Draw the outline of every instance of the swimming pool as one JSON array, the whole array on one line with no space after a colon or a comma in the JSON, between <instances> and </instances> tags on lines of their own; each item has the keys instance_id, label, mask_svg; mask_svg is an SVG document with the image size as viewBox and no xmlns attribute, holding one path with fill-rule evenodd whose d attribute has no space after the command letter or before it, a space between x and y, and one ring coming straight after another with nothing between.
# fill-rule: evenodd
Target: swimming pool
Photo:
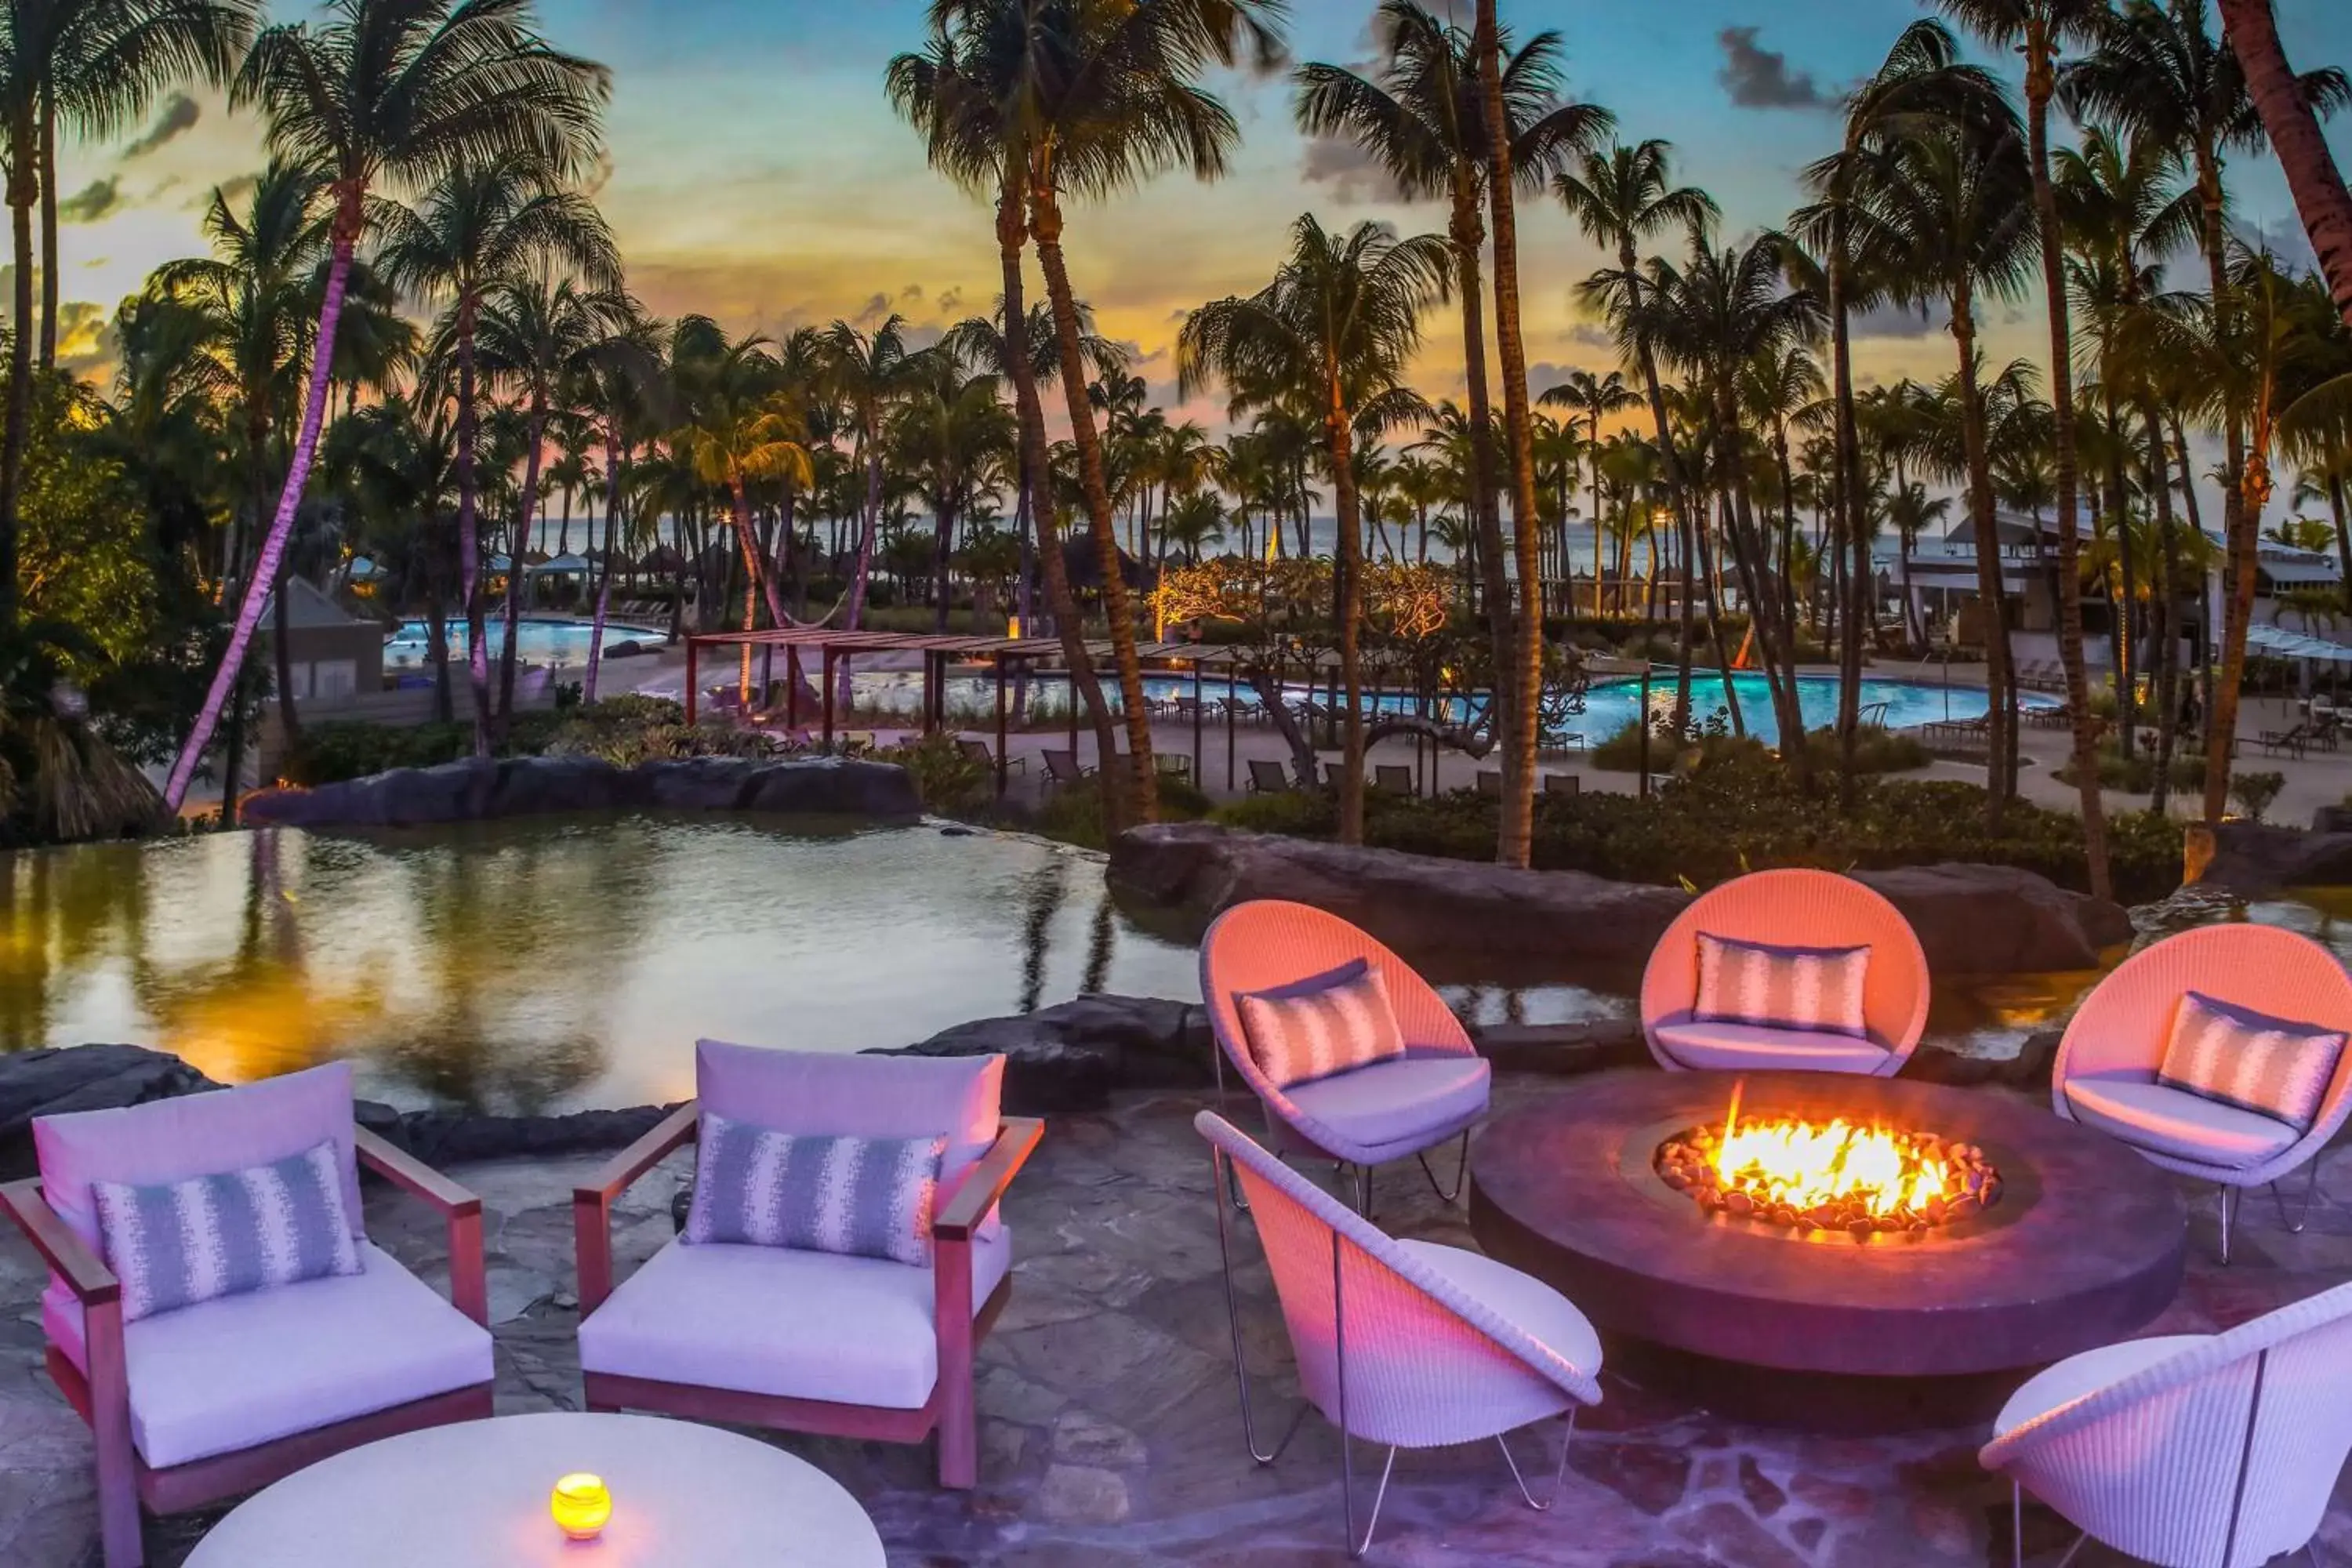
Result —
<instances>
[{"instance_id":1,"label":"swimming pool","mask_svg":"<svg viewBox=\"0 0 2352 1568\"><path fill-rule=\"evenodd\" d=\"M518 659L528 664L583 666L587 662L593 627L589 622L528 617L520 620L517 630ZM429 623L422 620L404 621L384 647L384 668L399 671L424 668L431 664ZM625 639L662 639L667 634L661 629L610 621L605 626L605 646ZM452 620L446 628L451 658L462 658L467 647L467 628L462 620ZM488 645L494 656L502 646L503 622L493 616L486 631Z\"/></svg>"},{"instance_id":2,"label":"swimming pool","mask_svg":"<svg viewBox=\"0 0 2352 1568\"><path fill-rule=\"evenodd\" d=\"M1983 687L1865 679L1860 699L1866 712L1883 706L1884 713L1871 717L1891 729L1983 716L1989 704ZM1629 726L1642 704L1638 679L1611 679L1591 686L1583 713L1568 723L1596 742ZM914 671L871 671L854 674L853 684L860 704L910 715L919 711L923 678ZM1779 738L1766 679L1760 673L1735 674L1732 682L1747 732L1771 743ZM950 677L946 696L950 718L976 719L992 712L994 687L990 677ZM1801 677L1798 684L1801 706L1809 729L1833 724L1841 682L1834 677ZM1701 725L1729 717L1719 674L1693 672L1693 719ZM1059 681L1040 681L1032 690L1031 710L1039 715L1063 711L1066 689ZM1191 694L1194 689L1189 678L1148 677L1144 683L1148 699L1160 701ZM1671 672L1652 683L1649 710L1659 717L1672 712L1675 689ZM1201 689L1206 698L1223 698L1226 689L1220 680L1207 679ZM2021 699L2028 707L2052 706L2053 699L2029 693ZM1245 708L1257 707L1257 695L1244 687L1235 694ZM1381 700L1383 710L1401 710L1406 700L1398 697ZM1117 687L1106 681L1106 694L1117 704ZM1288 688L1297 698L1309 695L1305 686Z\"/></svg>"}]
</instances>

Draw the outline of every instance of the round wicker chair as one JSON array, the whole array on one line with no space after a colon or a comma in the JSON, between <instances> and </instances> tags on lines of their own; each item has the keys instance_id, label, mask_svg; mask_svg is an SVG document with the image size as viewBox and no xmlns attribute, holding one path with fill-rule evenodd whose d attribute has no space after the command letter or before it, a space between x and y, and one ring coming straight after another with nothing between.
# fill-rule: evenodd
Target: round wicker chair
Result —
<instances>
[{"instance_id":1,"label":"round wicker chair","mask_svg":"<svg viewBox=\"0 0 2352 1568\"><path fill-rule=\"evenodd\" d=\"M1648 960L1640 996L1644 1036L1657 1062L1669 1070L1733 1070L1791 1068L1892 1077L1902 1069L1924 1032L1931 987L1926 958L1916 933L1899 910L1881 895L1853 879L1817 869L1787 868L1751 873L1701 894L1669 927ZM1702 1054L1676 1039L1691 1026L1697 988L1697 937L1702 934L1792 947L1872 947L1863 1001L1868 1040L1752 1028L1733 1031Z\"/></svg>"},{"instance_id":2,"label":"round wicker chair","mask_svg":"<svg viewBox=\"0 0 2352 1568\"><path fill-rule=\"evenodd\" d=\"M2343 1051L2312 1127L2291 1143L2248 1163L2219 1145L2201 1159L2177 1135L2160 1143L2142 1135L2102 1104L2101 1086L2153 1086L2182 995L2193 990L2219 1001L2352 1035L2352 978L2331 952L2304 936L2272 926L2229 924L2199 928L2167 938L2132 956L2102 981L2082 1003L2063 1038L2053 1069L2053 1107L2058 1115L2105 1130L2158 1167L2215 1184L2222 1194L2221 1257L2226 1264L2240 1190L2272 1185L2284 1221L2299 1232L2302 1219L2289 1217L2275 1184L2299 1168L2307 1168L2315 1184L2317 1158L2352 1112L2352 1047Z\"/></svg>"},{"instance_id":3,"label":"round wicker chair","mask_svg":"<svg viewBox=\"0 0 2352 1568\"><path fill-rule=\"evenodd\" d=\"M1392 952L1346 920L1307 905L1281 900L1257 900L1236 906L1215 920L1204 938L1200 958L1202 991L1216 1041L1217 1088L1223 1104L1228 1065L1262 1102L1268 1141L1278 1153L1331 1160L1356 1170L1360 1208L1369 1210L1371 1169L1391 1161L1417 1156L1433 1187L1449 1203L1461 1194L1461 1173L1448 1193L1429 1168L1425 1152L1459 1137L1466 1164L1466 1133L1486 1113L1492 1073L1451 1010L1430 984ZM1286 1089L1265 1077L1249 1048L1235 997L1241 994L1276 990L1360 961L1380 972L1408 1050L1405 1057Z\"/></svg>"},{"instance_id":4,"label":"round wicker chair","mask_svg":"<svg viewBox=\"0 0 2352 1568\"><path fill-rule=\"evenodd\" d=\"M2160 1568L2252 1568L2286 1553L2310 1550L2352 1443L2352 1286L2338 1286L2218 1335L2165 1336L2109 1346L2063 1361L2028 1381L1999 1415L1980 1463L2013 1479L2013 1560L2023 1568L2021 1502L2029 1491L2098 1542Z\"/></svg>"}]
</instances>

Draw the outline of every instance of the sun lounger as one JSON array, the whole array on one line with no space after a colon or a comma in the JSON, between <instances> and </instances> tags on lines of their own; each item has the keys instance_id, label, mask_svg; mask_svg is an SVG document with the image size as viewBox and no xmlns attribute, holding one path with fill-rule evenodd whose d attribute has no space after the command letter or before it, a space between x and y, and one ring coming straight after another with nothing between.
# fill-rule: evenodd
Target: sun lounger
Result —
<instances>
[{"instance_id":1,"label":"sun lounger","mask_svg":"<svg viewBox=\"0 0 2352 1568\"><path fill-rule=\"evenodd\" d=\"M1580 776L1570 773L1552 773L1544 775L1542 794L1552 796L1580 796Z\"/></svg>"},{"instance_id":2,"label":"sun lounger","mask_svg":"<svg viewBox=\"0 0 2352 1568\"><path fill-rule=\"evenodd\" d=\"M1482 769L1477 771L1475 784L1477 793L1485 798L1500 799L1503 794L1503 775L1500 770Z\"/></svg>"},{"instance_id":3,"label":"sun lounger","mask_svg":"<svg viewBox=\"0 0 2352 1568\"><path fill-rule=\"evenodd\" d=\"M1415 794L1413 771L1410 766L1383 764L1376 766L1373 788L1383 793L1405 795Z\"/></svg>"},{"instance_id":4,"label":"sun lounger","mask_svg":"<svg viewBox=\"0 0 2352 1568\"><path fill-rule=\"evenodd\" d=\"M1055 786L1076 784L1092 774L1095 770L1080 765L1075 752L1068 750L1046 749L1042 753L1049 779Z\"/></svg>"},{"instance_id":5,"label":"sun lounger","mask_svg":"<svg viewBox=\"0 0 2352 1568\"><path fill-rule=\"evenodd\" d=\"M966 759L993 772L998 763L986 741L967 738L958 742L959 751ZM1004 763L1008 771L1025 771L1026 757L1008 755Z\"/></svg>"},{"instance_id":6,"label":"sun lounger","mask_svg":"<svg viewBox=\"0 0 2352 1568\"><path fill-rule=\"evenodd\" d=\"M1248 778L1247 792L1253 794L1279 794L1290 792L1292 784L1280 762L1268 759L1253 759L1248 762Z\"/></svg>"}]
</instances>

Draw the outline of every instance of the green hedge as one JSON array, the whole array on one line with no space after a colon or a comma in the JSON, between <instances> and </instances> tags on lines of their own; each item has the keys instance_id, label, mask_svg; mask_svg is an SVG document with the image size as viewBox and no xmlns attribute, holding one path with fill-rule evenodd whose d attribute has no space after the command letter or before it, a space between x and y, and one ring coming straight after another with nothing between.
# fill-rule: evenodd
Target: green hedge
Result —
<instances>
[{"instance_id":1,"label":"green hedge","mask_svg":"<svg viewBox=\"0 0 2352 1568\"><path fill-rule=\"evenodd\" d=\"M1607 792L1538 796L1533 862L1538 868L1582 870L1621 880L1706 888L1753 869L1805 865L1835 870L1882 869L1949 860L2023 867L2080 891L2089 885L2079 820L2068 814L2015 802L1998 837L1985 833L1983 788L1962 781L1862 779L1852 816L1840 816L1833 792L1801 796L1776 763L1741 760L1660 784L1651 798ZM1492 859L1498 804L1467 790L1433 798L1367 796L1367 842L1377 847L1461 859ZM2126 813L2109 819L2110 852L2118 896L2129 903L2158 900L2179 885L2181 850L2178 826L2146 813ZM1326 792L1251 797L1218 810L1215 819L1241 829L1327 838L1336 831L1336 804Z\"/></svg>"}]
</instances>

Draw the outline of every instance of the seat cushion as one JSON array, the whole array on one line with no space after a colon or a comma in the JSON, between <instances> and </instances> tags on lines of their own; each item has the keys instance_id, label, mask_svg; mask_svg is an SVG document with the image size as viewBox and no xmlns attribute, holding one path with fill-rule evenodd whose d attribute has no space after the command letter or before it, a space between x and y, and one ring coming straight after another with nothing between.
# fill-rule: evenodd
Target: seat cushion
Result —
<instances>
[{"instance_id":1,"label":"seat cushion","mask_svg":"<svg viewBox=\"0 0 2352 1568\"><path fill-rule=\"evenodd\" d=\"M2202 1342L2208 1336L2177 1335L2155 1337L2107 1345L2068 1358L2045 1369L2026 1382L2003 1406L1993 1425L1996 1436L2166 1360Z\"/></svg>"},{"instance_id":2,"label":"seat cushion","mask_svg":"<svg viewBox=\"0 0 2352 1568\"><path fill-rule=\"evenodd\" d=\"M1803 1070L1869 1075L1885 1069L1890 1054L1872 1041L1842 1034L1737 1023L1704 1021L1685 1017L1653 1025L1653 1033L1664 1050L1679 1066L1695 1070Z\"/></svg>"},{"instance_id":3,"label":"seat cushion","mask_svg":"<svg viewBox=\"0 0 2352 1568\"><path fill-rule=\"evenodd\" d=\"M426 1397L491 1382L494 1373L490 1335L386 1254L363 1242L364 1271L214 1300L127 1325L124 1339L133 1442L149 1467L160 1468L244 1449ZM44 1321L51 1338L76 1365L87 1368L79 1316L45 1302Z\"/></svg>"},{"instance_id":4,"label":"seat cushion","mask_svg":"<svg viewBox=\"0 0 2352 1568\"><path fill-rule=\"evenodd\" d=\"M2070 1079L2065 1087L2068 1102L2077 1120L2137 1147L2225 1170L2247 1169L2283 1152L2298 1140L2295 1129L2274 1119L2153 1081L2108 1078Z\"/></svg>"},{"instance_id":5,"label":"seat cushion","mask_svg":"<svg viewBox=\"0 0 2352 1568\"><path fill-rule=\"evenodd\" d=\"M673 1241L624 1282L579 1328L580 1358L585 1371L697 1386L891 1409L919 1409L931 1396L938 1373L932 1270L879 1259L758 1247L715 1245L685 1247ZM972 1246L973 1310L976 1313L1010 1268L1012 1237L1003 1233Z\"/></svg>"},{"instance_id":6,"label":"seat cushion","mask_svg":"<svg viewBox=\"0 0 2352 1568\"><path fill-rule=\"evenodd\" d=\"M1486 1058L1466 1053L1411 1057L1388 1060L1290 1088L1286 1094L1301 1111L1361 1147L1381 1148L1448 1134L1484 1114L1488 1102L1492 1072Z\"/></svg>"},{"instance_id":7,"label":"seat cushion","mask_svg":"<svg viewBox=\"0 0 2352 1568\"><path fill-rule=\"evenodd\" d=\"M1581 1372L1597 1377L1602 1363L1602 1348L1594 1327L1582 1312L1558 1291L1536 1279L1482 1254L1464 1248L1413 1239L1398 1239L1395 1244L1496 1314L1541 1342Z\"/></svg>"}]
</instances>

